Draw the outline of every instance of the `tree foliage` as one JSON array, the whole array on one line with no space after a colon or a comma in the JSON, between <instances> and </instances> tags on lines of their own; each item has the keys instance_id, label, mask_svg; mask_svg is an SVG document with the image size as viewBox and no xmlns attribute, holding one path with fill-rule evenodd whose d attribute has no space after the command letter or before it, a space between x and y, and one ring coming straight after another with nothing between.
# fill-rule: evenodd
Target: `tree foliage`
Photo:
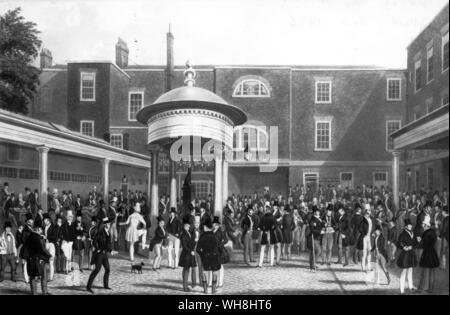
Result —
<instances>
[{"instance_id":1,"label":"tree foliage","mask_svg":"<svg viewBox=\"0 0 450 315\"><path fill-rule=\"evenodd\" d=\"M39 83L39 78L40 70L32 65L33 60L37 57L41 43L38 37L39 32L36 28L36 24L26 20L21 14L21 7L16 9L7 11L4 15L0 15L0 108L12 111L12 112L28 114L28 105L32 101Z\"/></svg>"}]
</instances>

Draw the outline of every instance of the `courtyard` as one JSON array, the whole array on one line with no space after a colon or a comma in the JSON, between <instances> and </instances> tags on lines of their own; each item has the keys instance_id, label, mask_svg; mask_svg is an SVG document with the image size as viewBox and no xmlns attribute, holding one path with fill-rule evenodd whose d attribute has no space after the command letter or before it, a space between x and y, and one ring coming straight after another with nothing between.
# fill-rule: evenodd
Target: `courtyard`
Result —
<instances>
[{"instance_id":1,"label":"courtyard","mask_svg":"<svg viewBox=\"0 0 450 315\"><path fill-rule=\"evenodd\" d=\"M229 295L370 295L399 295L399 268L390 268L392 283L387 287L384 277L381 275L381 285L374 284L371 278L372 274L366 275L360 271L360 266L351 264L345 268L340 265L334 264L327 266L319 265L319 270L315 273L309 272L308 253L295 254L290 262L283 261L280 266L270 267L266 264L264 268L249 267L242 262L242 251L236 250L231 262L225 266L225 278L224 287L216 294ZM204 295L199 285L192 292L187 293L182 290L181 268L174 270L167 268L167 260L165 255L162 262L161 269L158 273L151 270L150 260L144 257L136 256L137 263L142 259L145 263L142 274L131 273L131 267L126 255L120 254L110 258L111 271L110 280L110 287L114 290L108 291L102 289L102 280L103 270L98 276L93 287L95 294L148 295ZM73 277L59 274L55 274L55 279L49 283L49 292L54 295L92 295L84 290L90 271L84 270L80 275L79 286L73 284ZM0 294L15 294L24 295L29 294L29 287L21 280L15 283L11 282L7 273L5 279L0 285ZM438 270L436 286L434 294L448 295L448 271ZM418 287L419 277L419 269L415 269L414 284ZM407 289L406 294L410 294Z\"/></svg>"}]
</instances>

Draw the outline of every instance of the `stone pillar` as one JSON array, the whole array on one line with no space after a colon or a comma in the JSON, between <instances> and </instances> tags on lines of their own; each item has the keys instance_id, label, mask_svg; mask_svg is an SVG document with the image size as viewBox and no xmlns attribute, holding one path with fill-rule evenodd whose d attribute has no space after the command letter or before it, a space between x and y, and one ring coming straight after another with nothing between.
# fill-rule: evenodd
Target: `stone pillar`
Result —
<instances>
[{"instance_id":1,"label":"stone pillar","mask_svg":"<svg viewBox=\"0 0 450 315\"><path fill-rule=\"evenodd\" d=\"M228 193L228 181L229 165L228 163L224 158L223 163L223 170L222 174L223 178L222 183L222 198L223 202L222 205L225 205L229 196Z\"/></svg>"},{"instance_id":2,"label":"stone pillar","mask_svg":"<svg viewBox=\"0 0 450 315\"><path fill-rule=\"evenodd\" d=\"M151 153L151 215L152 217L156 217L159 215L159 211L158 207L159 203L158 179L159 167L159 151L157 150L152 150Z\"/></svg>"},{"instance_id":3,"label":"stone pillar","mask_svg":"<svg viewBox=\"0 0 450 315\"><path fill-rule=\"evenodd\" d=\"M103 191L103 199L106 205L110 204L109 203L108 196L109 198L109 182L110 164L111 160L106 158L102 160L102 171Z\"/></svg>"},{"instance_id":4,"label":"stone pillar","mask_svg":"<svg viewBox=\"0 0 450 315\"><path fill-rule=\"evenodd\" d=\"M170 205L171 209L173 207L177 208L177 187L176 168L176 162L170 160L169 169L169 175L170 195Z\"/></svg>"},{"instance_id":5,"label":"stone pillar","mask_svg":"<svg viewBox=\"0 0 450 315\"><path fill-rule=\"evenodd\" d=\"M399 172L400 166L400 152L398 151L394 151L392 152L393 156L392 175L392 181L393 195L394 203L396 211L398 211L399 207L399 182L400 176Z\"/></svg>"},{"instance_id":6,"label":"stone pillar","mask_svg":"<svg viewBox=\"0 0 450 315\"><path fill-rule=\"evenodd\" d=\"M39 192L40 204L44 212L48 212L48 157L48 153L50 148L43 146L37 148L39 154Z\"/></svg>"},{"instance_id":7,"label":"stone pillar","mask_svg":"<svg viewBox=\"0 0 450 315\"><path fill-rule=\"evenodd\" d=\"M215 163L215 170L214 174L215 178L214 187L215 187L214 202L214 214L215 216L219 216L222 221L222 202L223 202L222 198L223 188L222 190L223 182L222 174L223 170L223 163L221 158L216 158Z\"/></svg>"},{"instance_id":8,"label":"stone pillar","mask_svg":"<svg viewBox=\"0 0 450 315\"><path fill-rule=\"evenodd\" d=\"M150 209L151 205L151 180L152 176L151 167L147 169L147 179L148 177L147 183L148 181L147 190L147 205Z\"/></svg>"}]
</instances>

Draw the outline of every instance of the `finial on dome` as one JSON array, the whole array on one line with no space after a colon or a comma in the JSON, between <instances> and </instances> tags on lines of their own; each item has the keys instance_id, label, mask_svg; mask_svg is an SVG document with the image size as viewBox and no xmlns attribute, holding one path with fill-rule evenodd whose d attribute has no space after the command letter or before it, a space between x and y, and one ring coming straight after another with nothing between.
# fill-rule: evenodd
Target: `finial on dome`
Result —
<instances>
[{"instance_id":1,"label":"finial on dome","mask_svg":"<svg viewBox=\"0 0 450 315\"><path fill-rule=\"evenodd\" d=\"M188 59L186 62L186 69L184 72L185 79L184 82L187 86L194 86L195 82L196 72L193 67L191 62Z\"/></svg>"}]
</instances>

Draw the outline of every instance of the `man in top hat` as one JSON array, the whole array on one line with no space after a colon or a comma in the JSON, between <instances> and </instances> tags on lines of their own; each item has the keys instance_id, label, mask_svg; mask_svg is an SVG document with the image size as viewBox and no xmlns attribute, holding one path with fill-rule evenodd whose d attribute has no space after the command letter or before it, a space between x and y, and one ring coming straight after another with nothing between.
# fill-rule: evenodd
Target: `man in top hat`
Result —
<instances>
[{"instance_id":1,"label":"man in top hat","mask_svg":"<svg viewBox=\"0 0 450 315\"><path fill-rule=\"evenodd\" d=\"M43 210L39 205L38 210L36 216L34 220L34 227L43 227L43 223L44 219L43 215Z\"/></svg>"},{"instance_id":2,"label":"man in top hat","mask_svg":"<svg viewBox=\"0 0 450 315\"><path fill-rule=\"evenodd\" d=\"M213 229L213 224L211 218L207 218L205 221L204 230L199 239L197 245L196 250L201 258L202 266L204 273L201 278L203 280L203 284L204 292L207 293L218 290L217 289L218 272L221 268L221 259L219 251L219 243L216 237L212 231Z\"/></svg>"},{"instance_id":3,"label":"man in top hat","mask_svg":"<svg viewBox=\"0 0 450 315\"><path fill-rule=\"evenodd\" d=\"M109 286L110 265L109 264L108 253L114 255L117 253L112 250L112 240L110 232L110 220L106 217L102 219L102 223L93 241L93 255L90 264L95 265L95 269L92 272L88 280L86 290L94 295L94 291L92 289L93 282L103 266L104 270L103 285L105 290L112 290Z\"/></svg>"},{"instance_id":4,"label":"man in top hat","mask_svg":"<svg viewBox=\"0 0 450 315\"><path fill-rule=\"evenodd\" d=\"M113 249L118 250L119 245L118 243L118 239L117 218L117 208L118 198L114 196L111 200L111 205L110 203L109 209L107 213L108 218L111 224L110 227L110 232L113 243Z\"/></svg>"},{"instance_id":5,"label":"man in top hat","mask_svg":"<svg viewBox=\"0 0 450 315\"><path fill-rule=\"evenodd\" d=\"M362 251L362 260L361 264L362 270L366 272L371 271L371 259L372 245L371 240L372 232L375 226L373 223L371 215L372 211L370 205L366 203L365 208L365 212L362 220L358 228L360 233L359 240L358 238L357 248Z\"/></svg>"},{"instance_id":6,"label":"man in top hat","mask_svg":"<svg viewBox=\"0 0 450 315\"><path fill-rule=\"evenodd\" d=\"M73 204L74 205L73 207L76 212L81 211L82 211L83 207L80 194L77 194L76 199Z\"/></svg>"},{"instance_id":7,"label":"man in top hat","mask_svg":"<svg viewBox=\"0 0 450 315\"><path fill-rule=\"evenodd\" d=\"M22 239L20 240L21 244L25 244L26 243L33 232L34 226L34 221L33 217L31 213L26 213L26 223L22 233ZM23 245L19 254L22 259L24 259L25 262L23 266L24 278L25 282L27 283L29 282L29 278L27 268L27 259L29 256L29 252L28 247L24 246Z\"/></svg>"},{"instance_id":8,"label":"man in top hat","mask_svg":"<svg viewBox=\"0 0 450 315\"><path fill-rule=\"evenodd\" d=\"M8 220L4 225L4 231L2 235L0 235L0 281L1 283L4 279L5 270L8 263L11 271L11 280L16 283L16 260L18 256L17 251L16 245L15 238L12 232L12 225Z\"/></svg>"},{"instance_id":9,"label":"man in top hat","mask_svg":"<svg viewBox=\"0 0 450 315\"><path fill-rule=\"evenodd\" d=\"M72 267L72 261L73 243L75 240L75 227L73 215L72 211L68 209L66 216L66 221L63 225L62 233L63 237L61 248L64 254L66 260L65 267L65 272L66 274L71 271Z\"/></svg>"},{"instance_id":10,"label":"man in top hat","mask_svg":"<svg viewBox=\"0 0 450 315\"><path fill-rule=\"evenodd\" d=\"M180 250L180 235L182 230L182 226L180 221L176 212L176 208L171 206L170 212L170 216L168 220L166 225L166 229L168 234L168 252L169 268L176 269L178 266Z\"/></svg>"},{"instance_id":11,"label":"man in top hat","mask_svg":"<svg viewBox=\"0 0 450 315\"><path fill-rule=\"evenodd\" d=\"M313 216L310 221L309 225L310 229L310 233L307 239L307 246L310 251L310 260L309 258L310 266L310 271L315 272L317 268L316 266L317 257L321 256L321 243L322 235L325 233L324 224L320 216L320 211L316 206L313 212Z\"/></svg>"},{"instance_id":12,"label":"man in top hat","mask_svg":"<svg viewBox=\"0 0 450 315\"><path fill-rule=\"evenodd\" d=\"M326 264L331 266L331 259L333 247L336 224L333 214L334 208L332 204L329 204L325 212L325 216L323 218L324 229L324 233L322 236L322 265Z\"/></svg>"},{"instance_id":13,"label":"man in top hat","mask_svg":"<svg viewBox=\"0 0 450 315\"><path fill-rule=\"evenodd\" d=\"M244 251L243 255L244 257L244 262L248 265L250 265L250 263L254 262L253 255L253 250L252 235L255 225L254 227L253 211L252 207L249 206L247 210L247 214L245 216L242 220L241 224L242 232L242 240Z\"/></svg>"},{"instance_id":14,"label":"man in top hat","mask_svg":"<svg viewBox=\"0 0 450 315\"><path fill-rule=\"evenodd\" d=\"M359 203L356 203L354 207L354 213L352 217L351 218L350 225L351 223L351 229L353 233L353 238L356 242L358 240L360 235L359 228L360 225L363 219L362 213L362 209ZM352 254L353 262L354 264L358 264L360 262L361 258L361 251L356 247L358 246L353 246L352 250L353 256Z\"/></svg>"},{"instance_id":15,"label":"man in top hat","mask_svg":"<svg viewBox=\"0 0 450 315\"><path fill-rule=\"evenodd\" d=\"M338 259L337 264L341 264L343 260L343 267L349 265L349 256L350 248L354 243L353 232L352 234L350 218L347 214L344 207L340 206L338 211L337 224L337 235L338 255Z\"/></svg>"},{"instance_id":16,"label":"man in top hat","mask_svg":"<svg viewBox=\"0 0 450 315\"><path fill-rule=\"evenodd\" d=\"M49 281L53 281L55 271L55 267L54 262L56 254L56 248L54 244L55 239L55 235L54 234L55 230L53 225L51 221L50 215L47 213L43 215L43 226L42 224L43 232L43 237L45 240L45 246L46 250L50 253L51 257L49 259L49 278L48 276Z\"/></svg>"},{"instance_id":17,"label":"man in top hat","mask_svg":"<svg viewBox=\"0 0 450 315\"><path fill-rule=\"evenodd\" d=\"M45 240L42 234L42 227L36 227L33 231L29 236L24 244L24 246L27 252L27 271L29 276L30 282L31 293L36 296L37 292L37 285L36 281L40 279L42 291L43 295L49 295L47 285L48 281L49 267L49 261L51 256L45 247Z\"/></svg>"}]
</instances>

